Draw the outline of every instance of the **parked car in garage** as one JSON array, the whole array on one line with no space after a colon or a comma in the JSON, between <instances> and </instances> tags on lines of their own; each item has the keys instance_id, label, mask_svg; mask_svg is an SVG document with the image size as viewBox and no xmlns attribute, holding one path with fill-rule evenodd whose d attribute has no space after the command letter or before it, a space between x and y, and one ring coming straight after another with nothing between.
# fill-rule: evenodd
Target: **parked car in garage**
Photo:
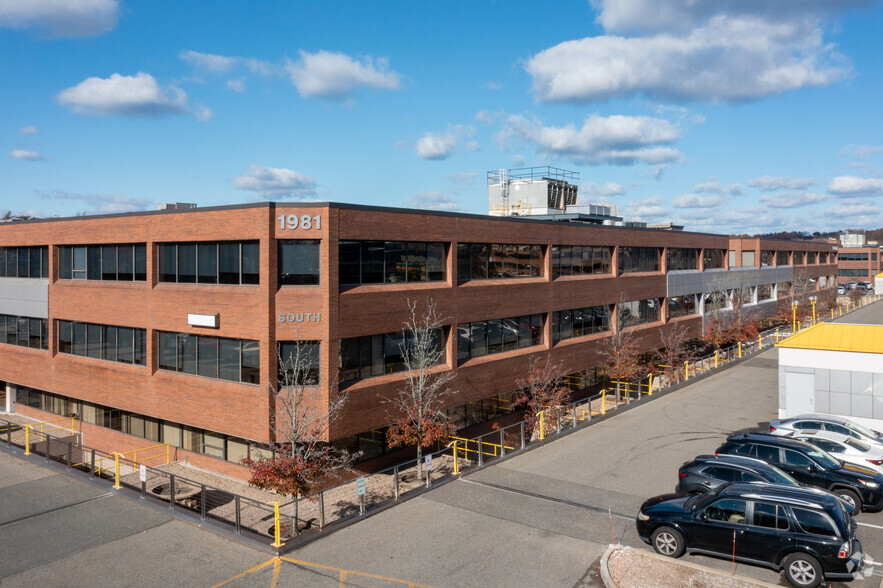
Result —
<instances>
[{"instance_id":1,"label":"parked car in garage","mask_svg":"<svg viewBox=\"0 0 883 588\"><path fill-rule=\"evenodd\" d=\"M883 473L883 445L871 443L832 431L818 430L806 430L793 433L788 437L808 442L824 450L837 459L848 463L866 467L873 469L879 473Z\"/></svg>"},{"instance_id":2,"label":"parked car in garage","mask_svg":"<svg viewBox=\"0 0 883 588\"><path fill-rule=\"evenodd\" d=\"M701 455L685 463L680 468L678 474L678 483L674 491L687 494L692 493L703 493L715 490L722 485L729 482L762 483L799 487L801 484L778 468L763 461L753 458L734 455Z\"/></svg>"},{"instance_id":3,"label":"parked car in garage","mask_svg":"<svg viewBox=\"0 0 883 588\"><path fill-rule=\"evenodd\" d=\"M829 494L815 489L787 486L734 483L724 485L710 493L698 495L671 494L658 496L645 501L637 514L636 526L639 537L663 556L679 557L685 552L732 558L745 563L782 570L791 585L809 588L817 587L823 580L851 580L862 567L862 545L856 538L856 524L841 501Z\"/></svg>"},{"instance_id":4,"label":"parked car in garage","mask_svg":"<svg viewBox=\"0 0 883 588\"><path fill-rule=\"evenodd\" d=\"M853 506L856 513L862 510L873 511L883 510L883 476L875 471L865 467L842 463L824 451L804 441L766 434L738 434L728 438L726 442L716 450L716 454L735 454L760 459L781 469L799 482L829 491L835 494L847 503Z\"/></svg>"},{"instance_id":5,"label":"parked car in garage","mask_svg":"<svg viewBox=\"0 0 883 588\"><path fill-rule=\"evenodd\" d=\"M816 414L806 414L786 419L770 421L769 432L774 435L786 435L794 431L821 430L829 431L851 436L851 437L883 446L883 434L858 423L836 415Z\"/></svg>"}]
</instances>

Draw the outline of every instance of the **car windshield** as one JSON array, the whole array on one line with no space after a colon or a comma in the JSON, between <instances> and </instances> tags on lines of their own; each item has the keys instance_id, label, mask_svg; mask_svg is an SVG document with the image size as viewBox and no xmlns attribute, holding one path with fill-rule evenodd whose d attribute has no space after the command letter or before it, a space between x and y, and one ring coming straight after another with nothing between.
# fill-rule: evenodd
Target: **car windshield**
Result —
<instances>
[{"instance_id":1,"label":"car windshield","mask_svg":"<svg viewBox=\"0 0 883 588\"><path fill-rule=\"evenodd\" d=\"M847 438L844 442L851 447L862 452L867 452L870 450L870 446L862 442L852 438Z\"/></svg>"},{"instance_id":2,"label":"car windshield","mask_svg":"<svg viewBox=\"0 0 883 588\"><path fill-rule=\"evenodd\" d=\"M807 455L815 461L825 469L836 469L841 467L841 462L832 457L830 454L814 446L813 448L807 451Z\"/></svg>"},{"instance_id":3,"label":"car windshield","mask_svg":"<svg viewBox=\"0 0 883 588\"><path fill-rule=\"evenodd\" d=\"M881 434L866 427L857 423L849 421L843 423L846 427L862 435L862 436L874 439L879 438Z\"/></svg>"}]
</instances>

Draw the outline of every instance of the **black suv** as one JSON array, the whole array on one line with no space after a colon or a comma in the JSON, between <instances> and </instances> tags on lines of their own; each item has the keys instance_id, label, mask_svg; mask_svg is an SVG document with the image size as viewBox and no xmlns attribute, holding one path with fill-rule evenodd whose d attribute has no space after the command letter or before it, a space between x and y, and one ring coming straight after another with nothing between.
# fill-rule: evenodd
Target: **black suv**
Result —
<instances>
[{"instance_id":1,"label":"black suv","mask_svg":"<svg viewBox=\"0 0 883 588\"><path fill-rule=\"evenodd\" d=\"M730 454L756 458L767 462L781 469L799 482L830 491L852 506L857 514L860 510L875 511L883 510L883 476L868 468L844 463L836 459L824 451L806 442L765 434L740 434L732 436L715 452L719 455Z\"/></svg>"},{"instance_id":2,"label":"black suv","mask_svg":"<svg viewBox=\"0 0 883 588\"><path fill-rule=\"evenodd\" d=\"M685 552L713 555L783 571L789 582L796 586L807 588L818 586L824 580L851 580L862 564L862 546L855 536L857 526L841 501L829 493L812 488L738 483L725 485L710 493L697 495L669 494L646 500L638 513L636 523L638 535L662 555L678 558Z\"/></svg>"},{"instance_id":3,"label":"black suv","mask_svg":"<svg viewBox=\"0 0 883 588\"><path fill-rule=\"evenodd\" d=\"M799 487L801 484L776 467L758 459L733 455L699 455L694 460L684 463L678 471L679 480L674 492L686 493L704 493L715 489L727 482L765 483Z\"/></svg>"}]
</instances>

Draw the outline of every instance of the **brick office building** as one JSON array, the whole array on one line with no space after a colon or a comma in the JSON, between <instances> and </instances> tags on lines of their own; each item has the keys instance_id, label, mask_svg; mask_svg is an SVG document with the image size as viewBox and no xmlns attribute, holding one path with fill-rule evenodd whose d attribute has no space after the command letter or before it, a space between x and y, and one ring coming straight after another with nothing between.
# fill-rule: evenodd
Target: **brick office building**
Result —
<instances>
[{"instance_id":1,"label":"brick office building","mask_svg":"<svg viewBox=\"0 0 883 588\"><path fill-rule=\"evenodd\" d=\"M277 385L277 350L284 352L293 341L307 341L314 354L314 374L325 395L346 387L350 395L343 416L329 431L327 440L376 456L383 452L389 405L380 401L394 394L405 378L397 351L409 302L435 301L444 320L440 335L447 355L442 369L456 370L448 413L461 427L495 417L504 408L531 358L548 354L579 382L593 384L600 364L599 344L617 321L637 330L645 351L659 347L659 335L676 322L700 335L707 291L722 287L748 292L747 303L770 309L789 304L794 276L809 288L830 291L836 271L832 245L739 239L717 235L326 203L304 204L260 204L42 220L0 224L0 395L8 410L43 419L76 413L86 445L123 452L157 441L177 446L177 458L242 477L240 460L269 438L268 387ZM772 254L772 268L762 262Z\"/></svg>"}]
</instances>

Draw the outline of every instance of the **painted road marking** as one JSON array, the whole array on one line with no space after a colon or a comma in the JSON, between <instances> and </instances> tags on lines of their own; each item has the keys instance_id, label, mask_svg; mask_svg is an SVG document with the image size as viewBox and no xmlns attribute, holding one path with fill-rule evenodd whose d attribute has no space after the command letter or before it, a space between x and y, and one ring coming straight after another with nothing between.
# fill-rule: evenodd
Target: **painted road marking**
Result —
<instances>
[{"instance_id":1,"label":"painted road marking","mask_svg":"<svg viewBox=\"0 0 883 588\"><path fill-rule=\"evenodd\" d=\"M857 525L873 528L878 529L883 529L883 526L869 524L860 522L856 522Z\"/></svg>"},{"instance_id":2,"label":"painted road marking","mask_svg":"<svg viewBox=\"0 0 883 588\"><path fill-rule=\"evenodd\" d=\"M276 557L255 566L220 583L213 586L212 588L219 588L260 570L271 564L274 564L273 575L271 581L271 588L276 588L281 570L281 563L284 561L300 566L316 568L339 572L340 586L344 586L348 576L358 576L380 580L396 584L402 584L406 585L410 588L433 588L427 585L400 579L351 570L284 557Z\"/></svg>"}]
</instances>

